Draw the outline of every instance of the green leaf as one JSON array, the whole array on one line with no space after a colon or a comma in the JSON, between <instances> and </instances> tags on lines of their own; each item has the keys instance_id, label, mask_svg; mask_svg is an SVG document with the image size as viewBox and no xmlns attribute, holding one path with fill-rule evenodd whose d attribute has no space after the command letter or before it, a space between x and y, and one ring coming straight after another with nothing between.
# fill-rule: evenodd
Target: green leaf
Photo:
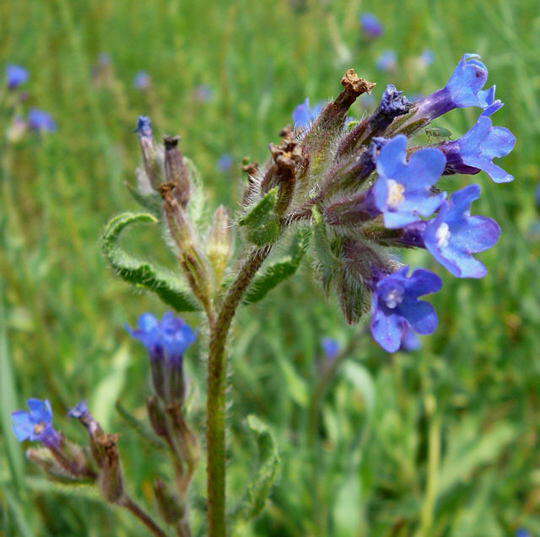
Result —
<instances>
[{"instance_id":1,"label":"green leaf","mask_svg":"<svg viewBox=\"0 0 540 537\"><path fill-rule=\"evenodd\" d=\"M97 385L92 395L90 407L97 420L101 423L102 427L107 430L111 419L112 411L125 383L126 371L129 364L129 355L127 347L123 346L113 355L107 374Z\"/></svg>"},{"instance_id":2,"label":"green leaf","mask_svg":"<svg viewBox=\"0 0 540 537\"><path fill-rule=\"evenodd\" d=\"M249 415L247 419L247 423L249 427L256 435L256 440L259 452L259 469L255 478L249 485L245 497L232 515L236 518L247 520L257 517L262 511L273 486L278 476L280 461L274 436L269 426L254 415Z\"/></svg>"},{"instance_id":3,"label":"green leaf","mask_svg":"<svg viewBox=\"0 0 540 537\"><path fill-rule=\"evenodd\" d=\"M279 238L281 231L281 226L279 218L275 211L278 194L278 188L276 187L268 192L259 202L255 204L247 214L239 220L239 225L246 228L246 235L248 240L258 246L262 246L274 242Z\"/></svg>"},{"instance_id":4,"label":"green leaf","mask_svg":"<svg viewBox=\"0 0 540 537\"><path fill-rule=\"evenodd\" d=\"M0 282L0 429L2 432L4 448L7 456L7 461L15 491L19 493L23 487L23 463L20 445L12 431L11 424L11 412L17 409L17 404L15 380L12 367L11 356L9 351L8 336L6 326L6 319L4 289L2 282Z\"/></svg>"},{"instance_id":5,"label":"green leaf","mask_svg":"<svg viewBox=\"0 0 540 537\"><path fill-rule=\"evenodd\" d=\"M270 291L282 282L294 274L298 268L303 257L308 247L310 235L309 231L303 230L296 235L294 239L290 254L279 261L269 265L262 274L256 277L247 292L244 300L244 304L251 304L259 301L265 297Z\"/></svg>"},{"instance_id":6,"label":"green leaf","mask_svg":"<svg viewBox=\"0 0 540 537\"><path fill-rule=\"evenodd\" d=\"M157 219L153 215L146 213L124 213L111 220L107 226L102 239L102 250L117 275L127 282L150 290L157 294L162 301L179 312L186 311L196 311L200 309L196 301L181 285L180 281L166 270L160 267L156 268L147 262L127 253L117 245L121 233L128 226L134 223L157 223Z\"/></svg>"},{"instance_id":7,"label":"green leaf","mask_svg":"<svg viewBox=\"0 0 540 537\"><path fill-rule=\"evenodd\" d=\"M161 216L161 207L162 205L161 198L158 193L154 192L149 194L141 194L137 188L126 182L126 186L133 199L157 218L159 219Z\"/></svg>"},{"instance_id":8,"label":"green leaf","mask_svg":"<svg viewBox=\"0 0 540 537\"><path fill-rule=\"evenodd\" d=\"M317 207L313 207L312 211L313 231L313 244L322 280L323 287L327 293L331 283L336 274L338 266L342 265L333 252L332 247L322 215Z\"/></svg>"}]
</instances>

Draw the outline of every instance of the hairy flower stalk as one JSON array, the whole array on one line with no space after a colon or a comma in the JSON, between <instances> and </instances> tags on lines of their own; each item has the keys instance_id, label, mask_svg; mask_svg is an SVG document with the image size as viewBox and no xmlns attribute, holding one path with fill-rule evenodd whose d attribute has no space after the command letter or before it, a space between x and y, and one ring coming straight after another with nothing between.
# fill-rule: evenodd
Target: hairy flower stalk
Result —
<instances>
[{"instance_id":1,"label":"hairy flower stalk","mask_svg":"<svg viewBox=\"0 0 540 537\"><path fill-rule=\"evenodd\" d=\"M138 171L138 192L133 197L151 213L121 215L112 220L104 235L104 251L117 274L128 282L154 292L175 312L204 312L202 345L207 346L206 423L207 527L208 537L228 537L226 481L227 455L226 417L227 345L236 310L258 301L297 270L308 250L325 292L334 292L347 322L355 324L370 314L372 338L389 353L419 348L418 336L434 333L439 321L434 307L422 297L441 291L443 282L436 273L421 268L411 269L396 256L396 251L413 248L425 250L453 275L462 278L484 278L488 268L474 256L494 246L502 233L496 221L486 216L471 215L471 204L480 197L480 185L470 185L450 193L439 189L441 175L488 173L497 184L514 178L492 161L510 153L516 140L507 128L493 126L492 117L502 106L493 88L484 90L488 70L476 55L465 54L444 88L414 103L392 84L387 86L376 110L359 124L347 126L352 103L375 86L348 69L342 78L343 91L331 102L311 108L308 98L293 111L294 127L283 128L279 144L271 144L268 161L263 165L245 165L248 180L237 216L218 206L211 223L204 225L205 207L194 168L178 149L178 137L165 137L163 150L155 146L150 119L141 116L137 127L144 164ZM147 400L148 418L155 436L152 444L168 450L174 471L173 485L157 478L153 487L161 518L181 537L190 537L189 491L202 449L196 432L191 428L187 400L189 388L183 358L198 336L185 321L169 311L160 320L150 313L140 317L137 328L127 330L148 349L152 393ZM70 448L64 437L53 428L49 403L29 400L30 411L13 414L14 430L19 440L37 440L69 462L33 451L30 456L49 473L96 479L106 500L129 509L155 536L166 534L127 494L118 449L118 436L105 433L83 405L71 412L88 429L93 465L82 448ZM161 222L166 238L179 263L179 276L125 253L118 244L119 235L129 224ZM415 133L446 112L463 107L480 108L477 124L460 138L427 146L411 141ZM238 508L239 513L259 513L272 486L263 467L249 488L254 505ZM364 31L381 34L374 19L363 19ZM335 342L326 341L327 357L340 355ZM235 258L233 243L241 231L243 248ZM317 400L312 408L312 435L316 435ZM320 390L323 395L328 382L324 381Z\"/></svg>"}]
</instances>

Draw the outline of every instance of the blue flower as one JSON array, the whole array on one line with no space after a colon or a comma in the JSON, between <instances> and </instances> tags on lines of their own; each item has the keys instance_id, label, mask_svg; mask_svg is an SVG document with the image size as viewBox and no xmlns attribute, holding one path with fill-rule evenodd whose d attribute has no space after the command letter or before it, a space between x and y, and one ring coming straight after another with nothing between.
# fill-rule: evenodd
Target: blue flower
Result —
<instances>
[{"instance_id":1,"label":"blue flower","mask_svg":"<svg viewBox=\"0 0 540 537\"><path fill-rule=\"evenodd\" d=\"M85 401L81 401L74 407L69 410L68 415L71 417L78 419L85 418L89 416L90 414L87 404Z\"/></svg>"},{"instance_id":2,"label":"blue flower","mask_svg":"<svg viewBox=\"0 0 540 537\"><path fill-rule=\"evenodd\" d=\"M188 324L182 319L174 316L173 312L168 312L163 315L161 322L152 313L146 313L140 316L138 323L138 328L134 330L127 326L128 332L135 338L141 341L147 349L152 360L165 360L172 364L181 364L183 360L183 355L188 348L196 341L197 335Z\"/></svg>"},{"instance_id":3,"label":"blue flower","mask_svg":"<svg viewBox=\"0 0 540 537\"><path fill-rule=\"evenodd\" d=\"M360 16L360 21L362 29L364 33L368 38L373 39L381 36L384 32L384 28L382 24L378 18L374 14L370 13L365 13Z\"/></svg>"},{"instance_id":4,"label":"blue flower","mask_svg":"<svg viewBox=\"0 0 540 537\"><path fill-rule=\"evenodd\" d=\"M30 399L27 402L29 411L18 410L12 413L12 423L14 434L20 442L27 440L34 441L39 441L48 447L55 448L59 448L62 443L62 437L60 433L54 429L52 422L53 416L50 404L48 400Z\"/></svg>"},{"instance_id":5,"label":"blue flower","mask_svg":"<svg viewBox=\"0 0 540 537\"><path fill-rule=\"evenodd\" d=\"M214 97L214 89L206 84L199 84L195 89L195 96L198 101L205 103L212 101Z\"/></svg>"},{"instance_id":6,"label":"blue flower","mask_svg":"<svg viewBox=\"0 0 540 537\"><path fill-rule=\"evenodd\" d=\"M303 129L307 128L317 119L321 112L325 104L320 103L313 107L310 106L309 96L303 103L299 105L294 109L293 114L294 127L298 129Z\"/></svg>"},{"instance_id":7,"label":"blue flower","mask_svg":"<svg viewBox=\"0 0 540 537\"><path fill-rule=\"evenodd\" d=\"M321 344L323 349L326 356L329 360L334 360L339 354L341 350L341 345L335 338L326 337L321 340Z\"/></svg>"},{"instance_id":8,"label":"blue flower","mask_svg":"<svg viewBox=\"0 0 540 537\"><path fill-rule=\"evenodd\" d=\"M230 170L232 167L234 163L234 158L229 154L223 154L219 159L217 163L218 170L222 172L226 172Z\"/></svg>"},{"instance_id":9,"label":"blue flower","mask_svg":"<svg viewBox=\"0 0 540 537\"><path fill-rule=\"evenodd\" d=\"M488 93L481 90L487 81L488 73L487 68L478 55L472 54L464 54L451 77L444 88L428 96L418 103L417 116L432 120L456 108L475 107L486 108Z\"/></svg>"},{"instance_id":10,"label":"blue flower","mask_svg":"<svg viewBox=\"0 0 540 537\"><path fill-rule=\"evenodd\" d=\"M407 277L409 267L404 267L395 273L385 276L376 283L372 299L373 313L371 325L371 331L375 340L388 352L395 352L399 349L410 330L420 334L430 334L436 330L438 323L437 315L432 305L422 300L418 300L419 296L436 292L442 288L442 281L435 273L422 269L415 270L411 276Z\"/></svg>"},{"instance_id":11,"label":"blue flower","mask_svg":"<svg viewBox=\"0 0 540 537\"><path fill-rule=\"evenodd\" d=\"M494 84L490 89L479 91L479 97L482 104L483 111L481 115L484 116L490 116L502 108L505 104L499 99L495 99L496 87Z\"/></svg>"},{"instance_id":12,"label":"blue flower","mask_svg":"<svg viewBox=\"0 0 540 537\"><path fill-rule=\"evenodd\" d=\"M527 529L523 528L521 528L516 531L516 537L532 537L530 533Z\"/></svg>"},{"instance_id":13,"label":"blue flower","mask_svg":"<svg viewBox=\"0 0 540 537\"><path fill-rule=\"evenodd\" d=\"M141 137L147 137L152 138L152 126L151 119L146 116L139 116L137 123L137 126L135 130Z\"/></svg>"},{"instance_id":14,"label":"blue flower","mask_svg":"<svg viewBox=\"0 0 540 537\"><path fill-rule=\"evenodd\" d=\"M422 54L421 53L420 60L421 64L425 67L427 67L434 63L435 59L435 54L432 50L428 49L425 49Z\"/></svg>"},{"instance_id":15,"label":"blue flower","mask_svg":"<svg viewBox=\"0 0 540 537\"><path fill-rule=\"evenodd\" d=\"M387 72L394 72L397 68L397 56L394 50L387 50L382 53L378 58L376 62L376 66L379 70Z\"/></svg>"},{"instance_id":16,"label":"blue flower","mask_svg":"<svg viewBox=\"0 0 540 537\"><path fill-rule=\"evenodd\" d=\"M486 267L471 255L489 249L498 241L501 231L496 221L485 216L470 216L470 207L473 201L479 198L481 190L479 185L470 185L452 194L450 201L444 201L436 218L428 222L423 236L426 247L438 261L454 275L463 278L483 278L487 272Z\"/></svg>"},{"instance_id":17,"label":"blue flower","mask_svg":"<svg viewBox=\"0 0 540 537\"><path fill-rule=\"evenodd\" d=\"M445 196L443 193L434 195L431 191L431 187L436 183L444 170L446 159L440 150L433 148L427 148L420 150L413 154L408 163L406 159L407 138L403 135L398 135L385 145L378 156L376 166L379 177L372 189L375 205L384 215L384 220L386 228L398 228L419 220L420 216L427 217L434 213L441 204Z\"/></svg>"},{"instance_id":18,"label":"blue flower","mask_svg":"<svg viewBox=\"0 0 540 537\"><path fill-rule=\"evenodd\" d=\"M447 159L445 174L459 173L468 174L475 174L482 170L486 172L497 183L501 183L513 181L514 177L500 167L493 163L493 159L504 157L510 153L514 147L516 139L509 129L502 127L493 127L491 119L482 114L473 128L460 139L444 143L440 147Z\"/></svg>"},{"instance_id":19,"label":"blue flower","mask_svg":"<svg viewBox=\"0 0 540 537\"><path fill-rule=\"evenodd\" d=\"M136 89L143 90L147 89L151 86L152 82L151 76L148 72L144 71L139 71L134 78L133 84Z\"/></svg>"},{"instance_id":20,"label":"blue flower","mask_svg":"<svg viewBox=\"0 0 540 537\"><path fill-rule=\"evenodd\" d=\"M28 124L31 129L39 133L44 132L53 132L57 130L57 125L56 123L50 114L40 109L34 108L29 111L28 117Z\"/></svg>"},{"instance_id":21,"label":"blue flower","mask_svg":"<svg viewBox=\"0 0 540 537\"><path fill-rule=\"evenodd\" d=\"M12 64L7 66L6 71L6 76L8 89L13 90L17 88L21 85L27 82L29 78L29 74L28 70L21 66Z\"/></svg>"}]
</instances>

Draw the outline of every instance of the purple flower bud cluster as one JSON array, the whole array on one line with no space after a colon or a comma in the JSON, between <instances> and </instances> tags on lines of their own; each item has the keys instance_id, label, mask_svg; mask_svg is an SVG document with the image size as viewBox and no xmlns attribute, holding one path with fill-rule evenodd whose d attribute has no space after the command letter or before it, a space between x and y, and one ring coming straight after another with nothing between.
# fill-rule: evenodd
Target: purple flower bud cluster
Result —
<instances>
[{"instance_id":1,"label":"purple flower bud cluster","mask_svg":"<svg viewBox=\"0 0 540 537\"><path fill-rule=\"evenodd\" d=\"M353 128L344 128L340 139L332 142L337 149L329 152L327 172L318 168L307 206L316 205L323 216L327 243L321 258L326 289L332 280L348 322L356 322L364 309L366 293L371 299L371 331L375 340L388 352L417 349L420 344L416 334L431 334L438 326L437 314L432 306L418 297L440 291L442 284L440 277L425 269L410 270L392 257L390 247L425 249L454 276L461 278L483 278L487 272L486 266L474 256L496 245L501 232L498 222L486 216L471 215L471 204L480 197L481 187L475 183L450 193L441 190L437 183L443 175L461 174L472 175L484 170L497 184L512 181L514 177L492 161L510 154L515 144L515 136L506 128L492 125L492 115L504 105L495 96L495 87L483 90L489 72L477 54L464 54L444 88L413 102L394 86L388 85L376 110ZM410 139L433 120L455 108L476 107L482 110L474 127L462 137L427 146L410 143ZM294 119L298 139L305 145L317 136L324 137L325 116L341 102L339 98L329 105L313 110L307 100L295 110ZM335 257L335 267L327 267L329 251ZM392 71L391 62L380 68Z\"/></svg>"}]
</instances>

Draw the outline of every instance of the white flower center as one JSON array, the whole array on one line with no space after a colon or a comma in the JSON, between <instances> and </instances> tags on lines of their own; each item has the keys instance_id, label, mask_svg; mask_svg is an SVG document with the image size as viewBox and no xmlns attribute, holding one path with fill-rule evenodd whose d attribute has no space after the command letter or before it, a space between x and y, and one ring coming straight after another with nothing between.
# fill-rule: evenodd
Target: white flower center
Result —
<instances>
[{"instance_id":1,"label":"white flower center","mask_svg":"<svg viewBox=\"0 0 540 537\"><path fill-rule=\"evenodd\" d=\"M447 223L442 223L437 229L435 235L437 239L437 244L439 248L443 248L448 246L449 240L451 236L451 232Z\"/></svg>"},{"instance_id":2,"label":"white flower center","mask_svg":"<svg viewBox=\"0 0 540 537\"><path fill-rule=\"evenodd\" d=\"M388 308L393 309L397 307L403 300L404 290L399 288L395 288L386 295L384 299L386 304Z\"/></svg>"},{"instance_id":3,"label":"white flower center","mask_svg":"<svg viewBox=\"0 0 540 537\"><path fill-rule=\"evenodd\" d=\"M405 190L405 186L392 179L387 180L388 192L387 203L390 208L395 208L401 204L405 199L404 194Z\"/></svg>"}]
</instances>

